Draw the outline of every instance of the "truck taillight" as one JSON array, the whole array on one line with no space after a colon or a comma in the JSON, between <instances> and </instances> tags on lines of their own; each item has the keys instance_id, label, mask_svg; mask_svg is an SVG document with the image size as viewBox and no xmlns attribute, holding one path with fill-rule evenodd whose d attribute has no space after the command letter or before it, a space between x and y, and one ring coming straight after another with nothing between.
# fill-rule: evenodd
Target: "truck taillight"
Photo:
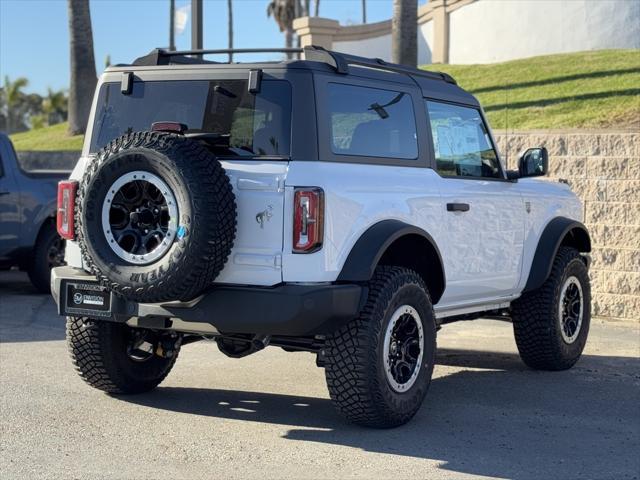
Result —
<instances>
[{"instance_id":1,"label":"truck taillight","mask_svg":"<svg viewBox=\"0 0 640 480\"><path fill-rule=\"evenodd\" d=\"M61 237L68 240L72 240L75 238L74 227L74 221L75 199L78 182L74 181L61 181L58 183L57 206L57 231Z\"/></svg>"},{"instance_id":2,"label":"truck taillight","mask_svg":"<svg viewBox=\"0 0 640 480\"><path fill-rule=\"evenodd\" d=\"M314 187L295 188L294 199L294 214L293 237L293 253L309 253L317 251L322 247L323 239L324 211L324 193L322 189Z\"/></svg>"}]
</instances>

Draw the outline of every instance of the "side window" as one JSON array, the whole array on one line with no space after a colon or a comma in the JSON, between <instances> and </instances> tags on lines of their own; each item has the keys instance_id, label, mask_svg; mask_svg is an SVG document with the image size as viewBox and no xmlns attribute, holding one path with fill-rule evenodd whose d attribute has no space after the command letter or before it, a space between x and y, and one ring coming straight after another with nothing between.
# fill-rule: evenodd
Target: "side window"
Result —
<instances>
[{"instance_id":1,"label":"side window","mask_svg":"<svg viewBox=\"0 0 640 480\"><path fill-rule=\"evenodd\" d=\"M329 83L328 91L332 149L334 154L347 155L397 158L404 159L416 159L418 155L415 115L410 94L402 92L334 83Z\"/></svg>"},{"instance_id":2,"label":"side window","mask_svg":"<svg viewBox=\"0 0 640 480\"><path fill-rule=\"evenodd\" d=\"M491 142L490 137L479 111L475 108L465 107L437 102L426 101L434 145L437 170L439 174L447 176L482 177L487 178L503 178L499 161Z\"/></svg>"}]
</instances>

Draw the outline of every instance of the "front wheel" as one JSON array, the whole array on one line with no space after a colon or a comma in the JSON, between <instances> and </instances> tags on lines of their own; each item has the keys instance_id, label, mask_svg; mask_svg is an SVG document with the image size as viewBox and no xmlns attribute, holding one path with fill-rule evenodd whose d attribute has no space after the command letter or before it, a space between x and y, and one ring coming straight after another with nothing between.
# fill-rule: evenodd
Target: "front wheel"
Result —
<instances>
[{"instance_id":1,"label":"front wheel","mask_svg":"<svg viewBox=\"0 0 640 480\"><path fill-rule=\"evenodd\" d=\"M419 275L409 269L398 267L383 266L377 268L369 285L368 299L358 317L327 338L325 353L325 373L330 396L339 411L352 422L368 427L387 428L398 426L408 422L420 408L429 387L434 366L436 346L436 329L433 309L425 284Z\"/></svg>"},{"instance_id":2,"label":"front wheel","mask_svg":"<svg viewBox=\"0 0 640 480\"><path fill-rule=\"evenodd\" d=\"M174 338L169 334L131 328L127 325L105 321L95 321L85 317L67 317L67 340L72 360L81 378L91 386L108 393L117 394L144 393L153 389L164 380L174 365L179 352L179 338Z\"/></svg>"},{"instance_id":3,"label":"front wheel","mask_svg":"<svg viewBox=\"0 0 640 480\"><path fill-rule=\"evenodd\" d=\"M539 289L526 293L512 305L512 318L516 343L521 357L525 364L534 369L547 370L564 370L572 367L580 357L585 346L590 325L590 286L587 268L578 251L572 248L561 247L556 255L550 276Z\"/></svg>"}]
</instances>

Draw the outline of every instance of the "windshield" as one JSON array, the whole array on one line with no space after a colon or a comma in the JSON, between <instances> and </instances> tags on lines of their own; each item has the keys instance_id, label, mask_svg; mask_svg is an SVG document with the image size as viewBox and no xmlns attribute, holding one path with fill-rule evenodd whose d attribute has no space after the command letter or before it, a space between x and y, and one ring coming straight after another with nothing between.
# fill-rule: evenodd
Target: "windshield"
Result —
<instances>
[{"instance_id":1,"label":"windshield","mask_svg":"<svg viewBox=\"0 0 640 480\"><path fill-rule=\"evenodd\" d=\"M96 152L113 139L130 132L150 130L152 123L162 121L178 122L188 126L187 132L204 132L230 135L229 155L248 156L288 156L290 152L290 128L291 94L288 82L280 80L262 81L260 94L248 93L247 80L229 80L199 81L178 81L134 82L131 94L122 94L120 83L105 83L100 89L91 142L90 152Z\"/></svg>"}]
</instances>

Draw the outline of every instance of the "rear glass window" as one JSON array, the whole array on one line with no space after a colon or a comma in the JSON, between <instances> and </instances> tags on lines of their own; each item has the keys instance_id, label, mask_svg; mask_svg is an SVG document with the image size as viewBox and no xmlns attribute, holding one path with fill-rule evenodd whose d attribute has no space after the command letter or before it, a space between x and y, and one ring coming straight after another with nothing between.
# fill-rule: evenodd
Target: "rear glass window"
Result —
<instances>
[{"instance_id":1,"label":"rear glass window","mask_svg":"<svg viewBox=\"0 0 640 480\"><path fill-rule=\"evenodd\" d=\"M289 82L272 80L262 82L260 94L248 93L246 80L230 80L210 81L197 81L134 82L131 95L122 95L120 83L105 83L100 90L91 143L90 151L94 152L105 146L111 140L129 132L150 130L152 123L162 121L178 122L187 125L189 132L203 132L230 135L230 154L242 156L270 155L279 156L288 156L290 152L290 137L291 95Z\"/></svg>"},{"instance_id":2,"label":"rear glass window","mask_svg":"<svg viewBox=\"0 0 640 480\"><path fill-rule=\"evenodd\" d=\"M328 87L329 106L333 153L345 155L415 159L418 155L416 124L411 96L407 93L389 90L332 83Z\"/></svg>"}]
</instances>

